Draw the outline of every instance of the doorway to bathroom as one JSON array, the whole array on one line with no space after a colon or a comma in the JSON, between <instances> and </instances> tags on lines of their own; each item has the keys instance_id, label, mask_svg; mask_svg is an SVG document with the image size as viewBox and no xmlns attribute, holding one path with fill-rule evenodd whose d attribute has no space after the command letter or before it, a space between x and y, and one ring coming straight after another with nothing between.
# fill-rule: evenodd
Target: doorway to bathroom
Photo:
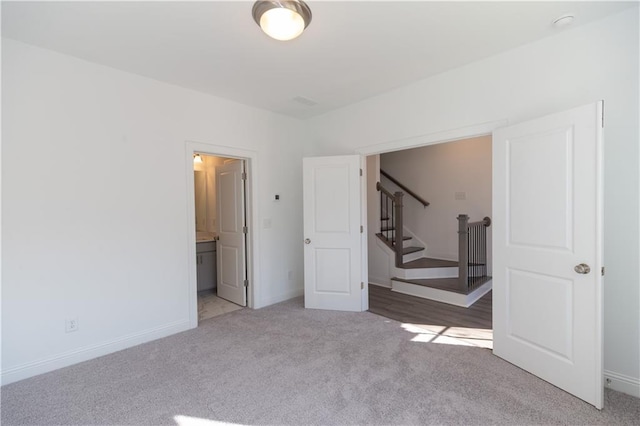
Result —
<instances>
[{"instance_id":1,"label":"doorway to bathroom","mask_svg":"<svg viewBox=\"0 0 640 426\"><path fill-rule=\"evenodd\" d=\"M193 155L193 197L196 253L195 260L197 304L197 322L247 307L248 268L248 226L247 215L248 211L247 196L248 159L227 157L196 151Z\"/></svg>"},{"instance_id":2,"label":"doorway to bathroom","mask_svg":"<svg viewBox=\"0 0 640 426\"><path fill-rule=\"evenodd\" d=\"M188 211L189 227L189 263L190 267L189 300L190 322L195 328L199 321L247 307L253 307L255 289L253 248L256 242L255 228L252 224L253 184L256 177L252 171L252 166L256 159L254 153L228 152L224 148L191 142L187 142L188 174L187 186L189 195Z\"/></svg>"}]
</instances>

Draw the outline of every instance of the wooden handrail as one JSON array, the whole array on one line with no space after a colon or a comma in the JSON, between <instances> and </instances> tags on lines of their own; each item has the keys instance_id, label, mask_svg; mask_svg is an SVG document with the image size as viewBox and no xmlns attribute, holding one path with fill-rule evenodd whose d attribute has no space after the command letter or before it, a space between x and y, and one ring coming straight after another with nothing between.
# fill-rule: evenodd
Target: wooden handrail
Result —
<instances>
[{"instance_id":1,"label":"wooden handrail","mask_svg":"<svg viewBox=\"0 0 640 426\"><path fill-rule=\"evenodd\" d=\"M430 203L418 195L396 179L389 175L388 173L381 169L380 173L402 189L408 194L410 195L423 205L426 208Z\"/></svg>"},{"instance_id":2,"label":"wooden handrail","mask_svg":"<svg viewBox=\"0 0 640 426\"><path fill-rule=\"evenodd\" d=\"M376 185L376 189L386 194L388 197L393 198L394 198L394 194L382 186L380 182L377 182Z\"/></svg>"},{"instance_id":3,"label":"wooden handrail","mask_svg":"<svg viewBox=\"0 0 640 426\"><path fill-rule=\"evenodd\" d=\"M484 217L483 220L475 222L468 223L467 227L468 226L475 226L482 225L486 227L490 226L491 224L491 219L488 217Z\"/></svg>"}]
</instances>

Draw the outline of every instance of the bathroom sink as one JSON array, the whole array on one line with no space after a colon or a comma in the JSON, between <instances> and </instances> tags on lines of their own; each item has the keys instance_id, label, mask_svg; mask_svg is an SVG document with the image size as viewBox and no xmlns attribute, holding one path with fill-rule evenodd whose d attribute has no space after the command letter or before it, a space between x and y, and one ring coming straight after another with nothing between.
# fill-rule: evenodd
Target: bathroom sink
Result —
<instances>
[{"instance_id":1,"label":"bathroom sink","mask_svg":"<svg viewBox=\"0 0 640 426\"><path fill-rule=\"evenodd\" d=\"M196 241L197 243L202 242L208 242L215 241L215 237L216 237L215 233L199 231L197 231L196 234Z\"/></svg>"}]
</instances>

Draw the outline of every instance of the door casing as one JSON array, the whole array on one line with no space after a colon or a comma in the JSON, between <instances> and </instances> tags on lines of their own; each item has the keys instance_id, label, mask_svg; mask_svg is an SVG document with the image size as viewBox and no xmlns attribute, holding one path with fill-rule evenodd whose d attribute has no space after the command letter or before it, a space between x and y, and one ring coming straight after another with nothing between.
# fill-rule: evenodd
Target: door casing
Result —
<instances>
[{"instance_id":1,"label":"door casing","mask_svg":"<svg viewBox=\"0 0 640 426\"><path fill-rule=\"evenodd\" d=\"M248 227L246 250L246 259L247 277L249 284L247 290L247 308L258 308L263 306L260 297L261 284L259 263L256 249L259 245L259 232L254 232L258 229L258 197L257 184L260 180L258 165L258 152L193 141L185 141L185 159L187 203L187 252L188 280L186 288L189 304L189 323L191 328L195 328L198 324L196 265L196 235L194 219L195 213L194 183L193 174L193 155L197 153L221 157L245 160L247 177L245 194L246 200L246 219Z\"/></svg>"}]
</instances>

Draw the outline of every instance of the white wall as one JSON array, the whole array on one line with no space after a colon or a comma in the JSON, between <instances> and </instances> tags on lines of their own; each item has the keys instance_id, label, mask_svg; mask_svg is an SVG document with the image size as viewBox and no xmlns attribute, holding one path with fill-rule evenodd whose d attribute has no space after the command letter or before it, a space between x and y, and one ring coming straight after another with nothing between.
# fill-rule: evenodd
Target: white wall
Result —
<instances>
[{"instance_id":1,"label":"white wall","mask_svg":"<svg viewBox=\"0 0 640 426\"><path fill-rule=\"evenodd\" d=\"M452 260L458 260L458 214L468 214L471 222L481 220L486 216L491 216L491 136L484 136L464 140L387 153L380 156L381 169L387 172L430 203L426 208L412 197L406 194L403 200L404 206L404 225L428 245L425 255L429 257ZM465 200L455 199L455 193L465 192ZM386 184L394 191L401 189L392 184ZM491 226L487 230L488 241L490 244ZM489 254L492 247L489 243Z\"/></svg>"},{"instance_id":2,"label":"white wall","mask_svg":"<svg viewBox=\"0 0 640 426\"><path fill-rule=\"evenodd\" d=\"M2 39L2 377L5 383L185 329L189 324L189 279L196 267L188 262L188 228L193 229L193 217L188 217L187 208L191 161L185 157L188 141L235 148L256 153L258 204L253 208L259 219L272 218L272 228L252 230L259 234L258 260L261 282L254 302L259 307L302 294L301 158L304 133L302 122L13 41ZM78 317L79 331L65 334L65 319ZM271 200L274 193L282 195L277 205Z\"/></svg>"},{"instance_id":3,"label":"white wall","mask_svg":"<svg viewBox=\"0 0 640 426\"><path fill-rule=\"evenodd\" d=\"M638 130L639 56L638 9L634 8L603 20L562 32L556 35L468 65L318 117L310 121L310 131L315 137L314 153L321 155L392 150L418 143L421 135L428 135L501 120L514 123L600 100L605 99L605 237L604 246L606 259L605 296L605 370L616 386L640 396L640 350L639 217Z\"/></svg>"}]
</instances>

